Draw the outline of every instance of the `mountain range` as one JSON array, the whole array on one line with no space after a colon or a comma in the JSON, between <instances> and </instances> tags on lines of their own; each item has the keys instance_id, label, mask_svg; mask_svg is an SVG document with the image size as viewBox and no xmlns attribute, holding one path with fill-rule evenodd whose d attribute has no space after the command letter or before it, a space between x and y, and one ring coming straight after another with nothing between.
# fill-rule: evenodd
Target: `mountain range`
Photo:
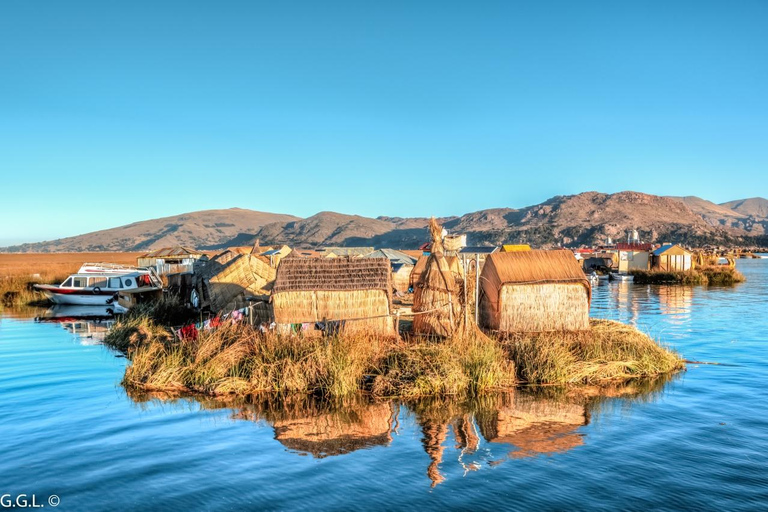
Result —
<instances>
[{"instance_id":1,"label":"mountain range","mask_svg":"<svg viewBox=\"0 0 768 512\"><path fill-rule=\"evenodd\" d=\"M467 233L470 245L513 243L528 243L537 247L594 245L626 238L628 230L637 229L643 241L684 243L692 245L716 244L768 246L768 200L758 197L717 204L694 196L667 197L627 191L611 194L592 192L554 197L539 204L519 209L505 208L488 209L453 217L438 219L450 233ZM179 245L211 250L232 246L249 245L258 240L263 245L287 244L292 247L311 248L326 246L366 246L414 249L427 240L427 218L380 217L372 218L324 211L304 219L289 215L233 208L222 210L208 210L134 223L124 226L56 240L25 244L1 249L6 252L137 251Z\"/></svg>"}]
</instances>

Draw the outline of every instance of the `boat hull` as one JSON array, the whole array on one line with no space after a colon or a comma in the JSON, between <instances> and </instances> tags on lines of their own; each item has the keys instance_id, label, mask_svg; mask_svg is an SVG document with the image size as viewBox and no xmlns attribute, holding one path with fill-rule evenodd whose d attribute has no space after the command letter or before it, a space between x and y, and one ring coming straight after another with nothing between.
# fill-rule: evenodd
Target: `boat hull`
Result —
<instances>
[{"instance_id":1,"label":"boat hull","mask_svg":"<svg viewBox=\"0 0 768 512\"><path fill-rule=\"evenodd\" d=\"M114 292L95 294L90 292L76 293L62 293L52 290L45 290L44 288L43 292L49 300L56 304L77 305L111 305L115 303Z\"/></svg>"}]
</instances>

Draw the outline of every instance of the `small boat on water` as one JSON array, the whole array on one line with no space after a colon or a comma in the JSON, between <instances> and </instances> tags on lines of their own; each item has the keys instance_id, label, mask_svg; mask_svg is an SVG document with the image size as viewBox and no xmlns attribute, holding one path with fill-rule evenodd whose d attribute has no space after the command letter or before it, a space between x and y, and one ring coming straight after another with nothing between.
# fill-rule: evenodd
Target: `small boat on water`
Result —
<instances>
[{"instance_id":1,"label":"small boat on water","mask_svg":"<svg viewBox=\"0 0 768 512\"><path fill-rule=\"evenodd\" d=\"M111 305L116 303L119 294L142 294L148 292L156 292L162 290L162 282L160 278L152 268L143 268L112 264L98 263L84 263L77 273L70 275L61 285L35 285L35 288L41 291L53 302L57 304L90 305Z\"/></svg>"},{"instance_id":2,"label":"small boat on water","mask_svg":"<svg viewBox=\"0 0 768 512\"><path fill-rule=\"evenodd\" d=\"M635 279L633 275L616 273L611 273L610 276L610 280L614 281L625 282L631 282Z\"/></svg>"}]
</instances>

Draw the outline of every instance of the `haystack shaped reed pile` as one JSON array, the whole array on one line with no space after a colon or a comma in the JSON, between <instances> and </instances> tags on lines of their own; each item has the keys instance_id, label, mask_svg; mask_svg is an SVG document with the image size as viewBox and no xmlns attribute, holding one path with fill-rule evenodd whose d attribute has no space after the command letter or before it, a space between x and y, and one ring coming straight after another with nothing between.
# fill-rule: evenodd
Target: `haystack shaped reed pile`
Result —
<instances>
[{"instance_id":1,"label":"haystack shaped reed pile","mask_svg":"<svg viewBox=\"0 0 768 512\"><path fill-rule=\"evenodd\" d=\"M482 327L503 332L581 331L589 329L589 307L591 299L591 287L575 257L568 251L545 251L531 251L490 254L483 268L480 280L480 319Z\"/></svg>"},{"instance_id":2,"label":"haystack shaped reed pile","mask_svg":"<svg viewBox=\"0 0 768 512\"><path fill-rule=\"evenodd\" d=\"M279 324L311 323L337 321L343 321L343 331L368 331L394 337L394 325L391 315L392 284L389 260L385 258L355 258L343 257L327 259L293 258L284 258L280 265L272 294L272 299L275 321Z\"/></svg>"},{"instance_id":3,"label":"haystack shaped reed pile","mask_svg":"<svg viewBox=\"0 0 768 512\"><path fill-rule=\"evenodd\" d=\"M413 310L416 315L413 322L413 329L415 333L441 336L450 336L454 334L462 321L462 316L464 297L464 276L460 262L456 258L456 263L452 270L451 262L445 257L442 242L442 228L432 217L429 228L432 238L432 244L431 253L425 261L421 259L414 268L414 272L418 272L414 288L414 299Z\"/></svg>"},{"instance_id":4,"label":"haystack shaped reed pile","mask_svg":"<svg viewBox=\"0 0 768 512\"><path fill-rule=\"evenodd\" d=\"M243 254L233 251L227 250L211 259L206 265L202 272L198 288L198 293L201 299L200 307L207 307L216 312L229 311L245 307L248 303L246 297L260 297L267 301L276 277L276 270L270 266L269 261L262 257L252 254ZM265 309L265 315L269 316Z\"/></svg>"}]
</instances>

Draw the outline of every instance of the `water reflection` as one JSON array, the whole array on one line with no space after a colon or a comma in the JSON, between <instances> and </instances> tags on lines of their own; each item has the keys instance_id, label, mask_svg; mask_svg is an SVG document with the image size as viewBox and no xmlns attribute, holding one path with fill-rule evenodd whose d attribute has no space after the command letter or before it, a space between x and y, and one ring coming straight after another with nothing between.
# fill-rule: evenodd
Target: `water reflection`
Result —
<instances>
[{"instance_id":1,"label":"water reflection","mask_svg":"<svg viewBox=\"0 0 768 512\"><path fill-rule=\"evenodd\" d=\"M347 454L358 450L387 447L396 442L403 428L415 427L421 436L421 446L428 458L424 473L432 487L444 482L448 475L490 469L507 461L542 456L554 456L582 446L588 441L583 428L614 401L624 407L636 400L646 402L656 399L669 377L650 380L628 382L610 387L585 387L574 389L549 388L494 394L469 399L437 398L408 401L378 401L362 395L336 402L309 397L250 397L233 401L221 401L209 398L172 397L166 394L129 392L129 396L143 407L166 406L170 403L185 407L197 403L201 409L230 409L230 419L251 421L272 429L275 440L287 448L287 453L319 459Z\"/></svg>"},{"instance_id":2,"label":"water reflection","mask_svg":"<svg viewBox=\"0 0 768 512\"><path fill-rule=\"evenodd\" d=\"M34 321L58 323L63 328L72 334L77 335L82 345L101 344L109 330L115 322L114 314L126 311L118 306L89 306L67 305L54 305L46 310L38 311Z\"/></svg>"}]
</instances>

